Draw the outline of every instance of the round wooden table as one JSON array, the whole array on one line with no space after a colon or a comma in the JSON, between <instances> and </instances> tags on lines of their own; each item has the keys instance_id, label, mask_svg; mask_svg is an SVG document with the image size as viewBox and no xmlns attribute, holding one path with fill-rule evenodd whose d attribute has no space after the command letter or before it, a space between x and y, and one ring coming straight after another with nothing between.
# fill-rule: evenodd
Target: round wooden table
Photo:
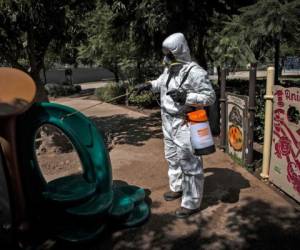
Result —
<instances>
[{"instance_id":1,"label":"round wooden table","mask_svg":"<svg viewBox=\"0 0 300 250\"><path fill-rule=\"evenodd\" d=\"M28 109L31 105L33 101L36 94L36 86L34 82L30 76L23 72L19 70L11 68L0 68L0 117L15 116L22 113Z\"/></svg>"}]
</instances>

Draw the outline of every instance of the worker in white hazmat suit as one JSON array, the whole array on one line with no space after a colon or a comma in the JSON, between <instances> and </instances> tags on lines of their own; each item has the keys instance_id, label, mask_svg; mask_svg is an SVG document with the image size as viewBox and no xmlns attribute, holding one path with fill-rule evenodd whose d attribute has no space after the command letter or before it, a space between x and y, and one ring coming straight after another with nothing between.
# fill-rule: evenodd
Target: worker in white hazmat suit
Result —
<instances>
[{"instance_id":1,"label":"worker in white hazmat suit","mask_svg":"<svg viewBox=\"0 0 300 250\"><path fill-rule=\"evenodd\" d=\"M165 200L170 201L182 197L181 207L175 212L177 217L184 218L198 211L200 207L203 194L204 175L202 159L194 155L190 139L190 129L188 124L185 119L187 112L213 104L215 100L215 94L208 78L207 72L196 63L191 61L190 51L186 39L182 33L175 33L166 38L163 43L164 62L166 66L163 72L158 79L150 82L138 85L134 88L138 91L147 90L151 89L155 92L160 92L162 124L164 137L165 151L165 157L169 165L168 173L170 190L164 194Z\"/></svg>"}]
</instances>

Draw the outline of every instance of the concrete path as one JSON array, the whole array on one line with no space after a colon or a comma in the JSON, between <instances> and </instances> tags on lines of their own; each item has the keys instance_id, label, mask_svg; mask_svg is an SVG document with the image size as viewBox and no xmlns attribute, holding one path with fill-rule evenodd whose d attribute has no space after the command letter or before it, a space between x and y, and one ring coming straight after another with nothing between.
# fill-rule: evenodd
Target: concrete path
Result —
<instances>
[{"instance_id":1,"label":"concrete path","mask_svg":"<svg viewBox=\"0 0 300 250\"><path fill-rule=\"evenodd\" d=\"M92 89L94 90L98 88L107 86L107 85L112 82L108 81L98 81L98 82L82 83L80 83L80 85L83 91L84 90Z\"/></svg>"},{"instance_id":2,"label":"concrete path","mask_svg":"<svg viewBox=\"0 0 300 250\"><path fill-rule=\"evenodd\" d=\"M201 212L185 220L175 219L174 210L180 205L180 201L165 202L162 197L163 193L168 190L167 165L164 159L162 133L160 127L160 117L159 112L146 115L117 106L106 104L102 104L83 112L92 119L101 130L109 131L113 138L114 146L110 153L113 169L113 179L140 186L147 190L153 213L147 223L140 227L106 234L99 241L77 249L112 249L116 250L157 249L175 250L218 249L300 249L300 213L285 199L267 185L236 164L225 154L218 150L215 154L204 157L205 171L205 183L203 203ZM64 98L55 101L80 109L96 104L98 101L78 99Z\"/></svg>"}]
</instances>

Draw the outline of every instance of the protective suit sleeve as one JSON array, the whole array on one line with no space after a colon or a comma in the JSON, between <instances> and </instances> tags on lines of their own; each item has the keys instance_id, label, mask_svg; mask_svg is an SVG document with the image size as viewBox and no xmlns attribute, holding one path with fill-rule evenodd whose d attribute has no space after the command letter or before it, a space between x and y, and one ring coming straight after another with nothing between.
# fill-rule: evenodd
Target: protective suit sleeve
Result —
<instances>
[{"instance_id":1,"label":"protective suit sleeve","mask_svg":"<svg viewBox=\"0 0 300 250\"><path fill-rule=\"evenodd\" d=\"M216 95L215 97L215 92L211 84L206 71L200 68L194 68L196 69L192 69L189 75L188 80L189 85L188 92L186 100L186 104L188 105L199 106L197 105L203 106L207 106L212 105L215 101Z\"/></svg>"},{"instance_id":2,"label":"protective suit sleeve","mask_svg":"<svg viewBox=\"0 0 300 250\"><path fill-rule=\"evenodd\" d=\"M166 72L166 68L163 73L160 75L158 79L150 81L150 82L152 85L152 90L155 94L156 93L160 92L160 89L162 85L164 82L165 77L167 70Z\"/></svg>"}]
</instances>

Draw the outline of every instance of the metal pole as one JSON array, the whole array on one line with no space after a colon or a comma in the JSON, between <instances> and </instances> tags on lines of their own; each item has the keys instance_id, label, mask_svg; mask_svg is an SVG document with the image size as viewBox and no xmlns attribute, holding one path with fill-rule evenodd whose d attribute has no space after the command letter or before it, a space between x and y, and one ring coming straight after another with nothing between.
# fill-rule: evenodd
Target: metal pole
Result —
<instances>
[{"instance_id":1,"label":"metal pole","mask_svg":"<svg viewBox=\"0 0 300 250\"><path fill-rule=\"evenodd\" d=\"M248 132L247 137L246 158L246 164L247 168L252 169L253 169L254 165L253 164L253 150L254 130L255 110L255 97L256 77L256 64L251 64L249 76L250 77L249 84L249 104L248 111L249 109L248 120Z\"/></svg>"},{"instance_id":2,"label":"metal pole","mask_svg":"<svg viewBox=\"0 0 300 250\"><path fill-rule=\"evenodd\" d=\"M273 99L273 95L272 91L274 82L275 71L275 67L268 67L267 74L266 95L264 96L265 102L265 116L264 133L264 137L263 156L262 173L259 175L263 178L268 178L269 176L270 160L271 149L272 127L272 117Z\"/></svg>"},{"instance_id":3,"label":"metal pole","mask_svg":"<svg viewBox=\"0 0 300 250\"><path fill-rule=\"evenodd\" d=\"M225 94L226 90L226 73L225 69L222 69L221 72L221 76L220 97L219 101L220 101L220 139L220 145L219 147L224 150L227 148L226 135L226 98Z\"/></svg>"}]
</instances>

